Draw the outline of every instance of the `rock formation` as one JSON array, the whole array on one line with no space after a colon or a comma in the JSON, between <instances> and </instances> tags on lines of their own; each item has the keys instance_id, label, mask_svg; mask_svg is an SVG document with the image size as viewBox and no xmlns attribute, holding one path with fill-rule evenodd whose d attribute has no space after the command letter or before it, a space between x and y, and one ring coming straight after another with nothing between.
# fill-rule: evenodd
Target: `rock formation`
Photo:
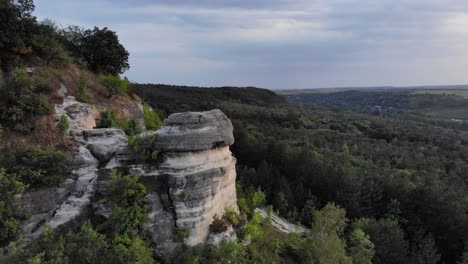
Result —
<instances>
[{"instance_id":1,"label":"rock formation","mask_svg":"<svg viewBox=\"0 0 468 264\"><path fill-rule=\"evenodd\" d=\"M165 155L164 161L159 167L159 174L168 176L169 195L174 207L177 228L189 231L189 236L185 241L189 246L205 242L208 236L209 227L215 215L222 216L226 207L231 207L237 211L235 181L236 177L235 166L236 161L228 147L234 142L232 125L229 119L219 110L212 111L197 113L198 112L179 113L171 115L165 121L165 126L156 132L158 139L156 143L156 148Z\"/></svg>"},{"instance_id":2,"label":"rock formation","mask_svg":"<svg viewBox=\"0 0 468 264\"><path fill-rule=\"evenodd\" d=\"M165 121L164 127L154 132L146 132L141 136L146 138L150 135L156 135L157 139L152 146L152 151L158 151L160 163L156 164L136 164L136 158L139 153L134 153L132 146L128 145L126 135L118 128L94 129L96 115L94 107L77 101L74 97L67 94L66 88L62 86L59 93L63 98L63 103L56 106L57 121L63 114L69 119L70 127L69 135L76 141L77 147L70 160L70 176L60 187L38 190L23 194L19 200L20 207L32 215L23 225L23 232L26 237L33 237L40 234L45 224L56 228L72 222L89 208L93 208L98 216L109 217L109 211L92 199L96 194L105 195L106 190L105 186L110 170L119 167L126 169L131 173L140 175L147 188L150 205L147 227L155 241L157 253L161 255L173 252L181 243L178 234L188 234L183 238L185 244L192 245L206 242L209 236L209 227L215 215L222 216L226 207L237 211L235 180L235 159L228 148L234 141L232 123L219 109L206 112L192 112L171 114ZM227 241L234 238L235 232L229 232L218 238L210 239L216 241Z\"/></svg>"},{"instance_id":3,"label":"rock formation","mask_svg":"<svg viewBox=\"0 0 468 264\"><path fill-rule=\"evenodd\" d=\"M271 217L271 223L273 227L274 227L281 232L286 233L297 233L301 234L307 232L307 230L305 227L291 223L291 222L281 217L272 212ZM253 211L258 214L263 218L265 219L269 217L269 213L264 209L261 208L257 208Z\"/></svg>"}]
</instances>

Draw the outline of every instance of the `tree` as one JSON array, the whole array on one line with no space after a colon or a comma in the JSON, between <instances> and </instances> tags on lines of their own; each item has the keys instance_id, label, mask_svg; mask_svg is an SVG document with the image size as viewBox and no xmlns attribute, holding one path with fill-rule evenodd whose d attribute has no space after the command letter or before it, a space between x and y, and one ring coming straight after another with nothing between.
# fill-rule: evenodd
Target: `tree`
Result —
<instances>
[{"instance_id":1,"label":"tree","mask_svg":"<svg viewBox=\"0 0 468 264\"><path fill-rule=\"evenodd\" d=\"M341 237L346 226L346 211L333 203L329 203L320 210L314 213L313 221L309 243L312 254L318 263L326 264L339 263L351 263L351 258L346 255L346 246L345 242Z\"/></svg>"},{"instance_id":2,"label":"tree","mask_svg":"<svg viewBox=\"0 0 468 264\"><path fill-rule=\"evenodd\" d=\"M99 79L101 79L101 83L108 89L108 97L111 97L116 94L126 92L128 88L129 83L127 79L121 79L121 77L117 75L116 76L110 75L104 75Z\"/></svg>"},{"instance_id":3,"label":"tree","mask_svg":"<svg viewBox=\"0 0 468 264\"><path fill-rule=\"evenodd\" d=\"M371 241L375 247L375 254L373 259L373 263L380 264L407 263L409 260L408 242L404 238L404 234L397 221L390 219L381 219L377 220L373 219L361 219L354 222L352 227L362 229L367 234L369 235Z\"/></svg>"},{"instance_id":4,"label":"tree","mask_svg":"<svg viewBox=\"0 0 468 264\"><path fill-rule=\"evenodd\" d=\"M434 238L430 233L425 236L417 235L415 237L417 241L412 253L412 256L415 264L434 264L438 263L441 257L437 250Z\"/></svg>"},{"instance_id":5,"label":"tree","mask_svg":"<svg viewBox=\"0 0 468 264\"><path fill-rule=\"evenodd\" d=\"M349 253L353 260L353 263L362 264L372 264L372 259L375 253L374 246L370 240L369 236L366 234L361 229L357 228L358 229L354 229L350 235L349 242Z\"/></svg>"},{"instance_id":6,"label":"tree","mask_svg":"<svg viewBox=\"0 0 468 264\"><path fill-rule=\"evenodd\" d=\"M65 51L61 45L54 37L41 35L37 36L33 39L34 49L38 54L40 56L45 59L45 65L48 66L52 61L57 60L65 61L68 60L68 56Z\"/></svg>"},{"instance_id":7,"label":"tree","mask_svg":"<svg viewBox=\"0 0 468 264\"><path fill-rule=\"evenodd\" d=\"M117 34L106 27L101 29L95 26L93 30L87 29L89 30L84 31L80 51L84 59L88 64L92 71L113 75L121 74L130 68L128 61L129 53L124 46L120 44Z\"/></svg>"}]
</instances>

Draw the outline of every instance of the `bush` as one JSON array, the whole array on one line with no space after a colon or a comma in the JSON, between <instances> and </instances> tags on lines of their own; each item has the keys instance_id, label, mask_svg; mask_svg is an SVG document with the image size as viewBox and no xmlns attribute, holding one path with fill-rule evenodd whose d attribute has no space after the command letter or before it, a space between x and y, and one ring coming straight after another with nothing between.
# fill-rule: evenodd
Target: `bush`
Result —
<instances>
[{"instance_id":1,"label":"bush","mask_svg":"<svg viewBox=\"0 0 468 264\"><path fill-rule=\"evenodd\" d=\"M177 241L183 241L184 239L189 237L189 234L187 230L179 229L177 229L176 232L176 237Z\"/></svg>"},{"instance_id":2,"label":"bush","mask_svg":"<svg viewBox=\"0 0 468 264\"><path fill-rule=\"evenodd\" d=\"M209 228L211 232L216 233L221 233L227 230L228 227L228 223L227 222L224 218L220 218L219 216L215 214L213 217L213 221Z\"/></svg>"},{"instance_id":3,"label":"bush","mask_svg":"<svg viewBox=\"0 0 468 264\"><path fill-rule=\"evenodd\" d=\"M157 130L162 127L163 123L160 116L156 111L146 104L143 107L143 115L146 127L146 129L151 130Z\"/></svg>"},{"instance_id":4,"label":"bush","mask_svg":"<svg viewBox=\"0 0 468 264\"><path fill-rule=\"evenodd\" d=\"M156 151L154 145L157 140L157 135L150 135L145 137L133 136L135 137L130 137L128 141L133 150L137 155L136 162L144 164L151 164L156 162L158 158L158 153L157 149Z\"/></svg>"},{"instance_id":5,"label":"bush","mask_svg":"<svg viewBox=\"0 0 468 264\"><path fill-rule=\"evenodd\" d=\"M7 174L15 174L18 178L18 180L28 185L29 188L36 188L46 186L55 186L61 183L65 178L65 168L66 156L64 152L58 150L51 146L45 149L44 149L22 143L10 145L4 149L0 158L0 166L5 167Z\"/></svg>"},{"instance_id":6,"label":"bush","mask_svg":"<svg viewBox=\"0 0 468 264\"><path fill-rule=\"evenodd\" d=\"M0 247L5 246L8 242L16 237L20 224L18 217L18 213L15 204L15 196L20 193L24 190L24 186L17 178L15 174L7 174L4 169L0 169Z\"/></svg>"},{"instance_id":7,"label":"bush","mask_svg":"<svg viewBox=\"0 0 468 264\"><path fill-rule=\"evenodd\" d=\"M82 102L86 102L89 100L89 96L88 92L87 87L88 76L86 74L82 73L80 76L78 86L78 100Z\"/></svg>"},{"instance_id":8,"label":"bush","mask_svg":"<svg viewBox=\"0 0 468 264\"><path fill-rule=\"evenodd\" d=\"M121 77L117 75L116 76L110 75L104 75L100 77L101 83L107 88L108 92L108 97L111 97L117 94L122 94L127 92L128 90L129 81L126 79L121 79Z\"/></svg>"},{"instance_id":9,"label":"bush","mask_svg":"<svg viewBox=\"0 0 468 264\"><path fill-rule=\"evenodd\" d=\"M105 110L107 111L102 111L100 114L100 118L98 123L98 127L101 128L110 128L114 126L116 117L115 116L115 112L111 110Z\"/></svg>"},{"instance_id":10,"label":"bush","mask_svg":"<svg viewBox=\"0 0 468 264\"><path fill-rule=\"evenodd\" d=\"M69 123L68 119L66 115L62 115L57 125L58 128L62 136L64 136L67 132L69 128Z\"/></svg>"},{"instance_id":11,"label":"bush","mask_svg":"<svg viewBox=\"0 0 468 264\"><path fill-rule=\"evenodd\" d=\"M142 130L137 120L135 119L131 119L121 118L117 117L117 116L113 110L107 110L100 113L100 119L98 123L98 127L103 128L108 128L113 127L121 129L129 136L133 136L139 134Z\"/></svg>"},{"instance_id":12,"label":"bush","mask_svg":"<svg viewBox=\"0 0 468 264\"><path fill-rule=\"evenodd\" d=\"M10 127L20 130L26 130L29 128L33 128L34 123L28 123L27 121L29 116L43 115L51 113L53 108L41 94L49 89L44 87L44 85L37 85L28 75L24 68L16 68L10 75L7 81L7 100L6 109L2 109L1 120Z\"/></svg>"}]
</instances>

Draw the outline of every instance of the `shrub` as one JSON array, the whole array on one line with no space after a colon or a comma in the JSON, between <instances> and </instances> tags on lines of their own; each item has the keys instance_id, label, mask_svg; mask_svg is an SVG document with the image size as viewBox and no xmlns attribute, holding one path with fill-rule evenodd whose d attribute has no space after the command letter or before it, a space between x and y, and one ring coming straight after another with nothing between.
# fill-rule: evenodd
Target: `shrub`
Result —
<instances>
[{"instance_id":1,"label":"shrub","mask_svg":"<svg viewBox=\"0 0 468 264\"><path fill-rule=\"evenodd\" d=\"M64 152L58 150L51 146L45 149L21 143L11 145L5 148L0 157L0 166L3 166L8 174L15 174L21 182L28 185L29 188L35 188L45 186L55 186L61 183L65 178L65 168L66 156Z\"/></svg>"},{"instance_id":2,"label":"shrub","mask_svg":"<svg viewBox=\"0 0 468 264\"><path fill-rule=\"evenodd\" d=\"M89 96L88 92L87 87L88 76L84 73L81 73L79 80L78 87L78 100L82 102L86 102L89 100Z\"/></svg>"},{"instance_id":3,"label":"shrub","mask_svg":"<svg viewBox=\"0 0 468 264\"><path fill-rule=\"evenodd\" d=\"M26 130L29 128L33 128L34 123L30 123L26 122L28 116L49 114L53 108L41 94L43 92L49 90L43 86L45 85L37 85L28 75L24 68L16 68L10 75L7 81L7 101L6 108L1 111L2 113L1 120L9 126L18 130Z\"/></svg>"},{"instance_id":4,"label":"shrub","mask_svg":"<svg viewBox=\"0 0 468 264\"><path fill-rule=\"evenodd\" d=\"M107 110L100 113L100 121L99 119L98 127L102 128L106 128L113 127L122 129L128 136L133 136L138 134L142 131L138 122L136 119L131 119L121 118L117 117L117 116L113 110Z\"/></svg>"},{"instance_id":5,"label":"shrub","mask_svg":"<svg viewBox=\"0 0 468 264\"><path fill-rule=\"evenodd\" d=\"M107 111L103 111L100 113L100 117L98 125L99 128L109 128L114 126L116 117L115 116L115 112L111 110L105 110Z\"/></svg>"},{"instance_id":6,"label":"shrub","mask_svg":"<svg viewBox=\"0 0 468 264\"><path fill-rule=\"evenodd\" d=\"M149 164L154 163L158 160L158 153L157 149L156 151L154 145L157 140L157 135L148 135L150 136L142 137L136 136L130 137L128 141L133 150L137 155L137 163Z\"/></svg>"},{"instance_id":7,"label":"shrub","mask_svg":"<svg viewBox=\"0 0 468 264\"><path fill-rule=\"evenodd\" d=\"M64 136L67 132L69 128L69 123L68 119L66 115L62 115L57 125L58 128L62 136Z\"/></svg>"},{"instance_id":8,"label":"shrub","mask_svg":"<svg viewBox=\"0 0 468 264\"><path fill-rule=\"evenodd\" d=\"M213 217L213 221L209 228L210 228L210 231L214 233L221 233L227 230L228 226L228 223L224 220L226 219L220 218L216 213Z\"/></svg>"},{"instance_id":9,"label":"shrub","mask_svg":"<svg viewBox=\"0 0 468 264\"><path fill-rule=\"evenodd\" d=\"M18 213L15 204L15 196L20 193L24 190L24 186L21 182L17 180L17 176L14 174L7 174L4 169L0 169L0 246L5 246L9 240L16 238L20 224L18 217Z\"/></svg>"},{"instance_id":10,"label":"shrub","mask_svg":"<svg viewBox=\"0 0 468 264\"><path fill-rule=\"evenodd\" d=\"M232 206L229 206L225 208L225 212L223 216L223 218L227 220L233 225L237 225L240 223L240 219L239 216L234 210Z\"/></svg>"},{"instance_id":11,"label":"shrub","mask_svg":"<svg viewBox=\"0 0 468 264\"><path fill-rule=\"evenodd\" d=\"M127 92L128 90L129 81L126 79L121 79L121 77L117 75L116 76L110 75L104 75L100 77L101 83L107 88L108 92L108 97L111 97L117 94L122 94Z\"/></svg>"},{"instance_id":12,"label":"shrub","mask_svg":"<svg viewBox=\"0 0 468 264\"><path fill-rule=\"evenodd\" d=\"M162 127L163 123L160 116L156 111L146 104L143 107L143 115L146 127L146 129L151 130L156 130Z\"/></svg>"},{"instance_id":13,"label":"shrub","mask_svg":"<svg viewBox=\"0 0 468 264\"><path fill-rule=\"evenodd\" d=\"M176 239L179 241L183 241L184 239L189 237L189 234L187 230L179 229L177 229L176 234Z\"/></svg>"}]
</instances>

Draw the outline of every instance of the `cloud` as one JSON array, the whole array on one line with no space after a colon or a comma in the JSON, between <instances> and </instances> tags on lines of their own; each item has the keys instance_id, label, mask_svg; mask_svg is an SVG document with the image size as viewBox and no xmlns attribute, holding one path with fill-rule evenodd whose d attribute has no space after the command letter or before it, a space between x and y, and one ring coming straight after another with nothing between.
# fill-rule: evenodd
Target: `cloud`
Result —
<instances>
[{"instance_id":1,"label":"cloud","mask_svg":"<svg viewBox=\"0 0 468 264\"><path fill-rule=\"evenodd\" d=\"M131 79L138 81L201 85L254 85L271 88L297 88L306 87L372 85L415 85L429 82L450 84L463 82L468 83L462 70L468 60L468 47L464 44L468 38L468 2L460 0L376 0L372 1L352 0L263 0L255 1L233 0L185 0L133 1L85 0L81 1L63 0L36 0L37 14L41 18L50 17L65 25L71 23L90 27L94 25L107 26L116 31L124 44L130 50L132 67L128 74Z\"/></svg>"}]
</instances>

